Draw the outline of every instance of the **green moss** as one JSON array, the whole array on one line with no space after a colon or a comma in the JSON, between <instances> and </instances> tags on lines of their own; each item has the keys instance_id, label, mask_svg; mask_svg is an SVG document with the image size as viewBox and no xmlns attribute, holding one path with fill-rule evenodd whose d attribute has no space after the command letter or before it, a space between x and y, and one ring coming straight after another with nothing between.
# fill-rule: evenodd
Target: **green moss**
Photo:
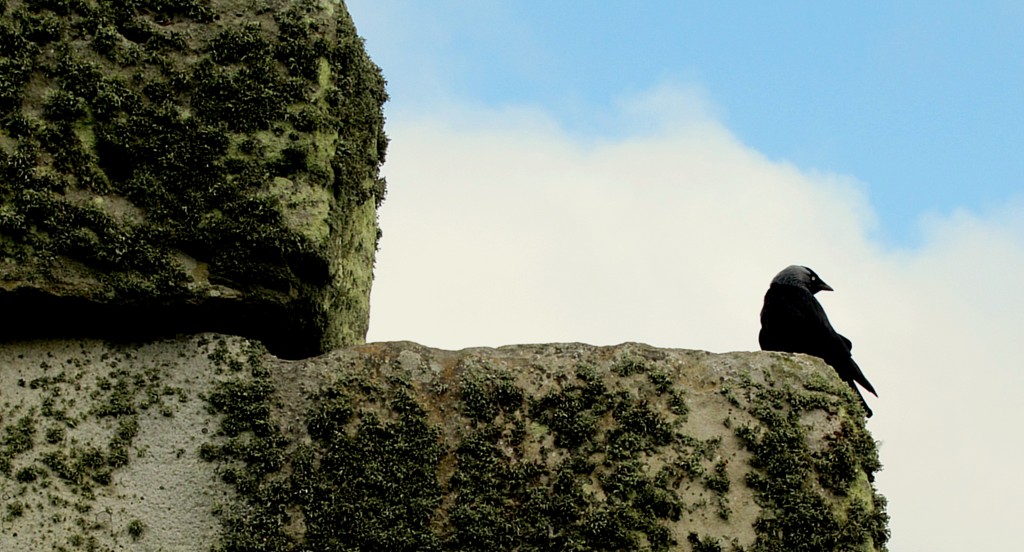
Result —
<instances>
[{"instance_id":1,"label":"green moss","mask_svg":"<svg viewBox=\"0 0 1024 552\"><path fill-rule=\"evenodd\" d=\"M611 459L619 459L634 458L638 452L652 452L658 448L669 445L676 437L669 424L644 401L623 400L618 398L617 403L612 411L612 415L618 426L610 430L607 435L608 443L608 454Z\"/></svg>"},{"instance_id":2,"label":"green moss","mask_svg":"<svg viewBox=\"0 0 1024 552\"><path fill-rule=\"evenodd\" d=\"M757 426L745 425L735 428L736 435L751 453L751 470L745 480L765 512L756 522L757 539L752 551L782 551L859 549L867 543L882 551L889 537L884 499L872 491L867 498L872 504L862 503L860 497L839 503L832 497L844 495L861 472L871 477L878 466L874 443L867 439L862 418L843 418L840 431L826 439L826 446L821 452L813 453L808 448L804 427L800 422L800 414L809 409L820 408L835 412L840 409L828 396L815 392L820 386L812 384L812 389L799 390L788 387L772 388L746 381L744 387L753 398L749 410L762 424ZM813 483L816 479L821 483L822 491ZM852 405L854 399L847 395L847 402Z\"/></svg>"},{"instance_id":3,"label":"green moss","mask_svg":"<svg viewBox=\"0 0 1024 552\"><path fill-rule=\"evenodd\" d=\"M307 519L306 545L319 550L332 550L350 547L361 550L438 550L438 538L431 530L431 521L441 500L441 490L437 480L437 469L443 453L438 430L427 423L425 413L409 396L399 392L389 404L398 418L393 422L383 422L371 413L363 414L350 432L334 432L317 440L317 449L307 449L295 467L297 480L304 492L298 501Z\"/></svg>"},{"instance_id":4,"label":"green moss","mask_svg":"<svg viewBox=\"0 0 1024 552\"><path fill-rule=\"evenodd\" d=\"M700 538L697 533L691 532L686 539L690 543L692 552L724 552L719 540L711 537Z\"/></svg>"},{"instance_id":5,"label":"green moss","mask_svg":"<svg viewBox=\"0 0 1024 552\"><path fill-rule=\"evenodd\" d=\"M15 480L21 483L32 483L41 477L44 473L41 469L35 466L28 466L19 470L15 475Z\"/></svg>"},{"instance_id":6,"label":"green moss","mask_svg":"<svg viewBox=\"0 0 1024 552\"><path fill-rule=\"evenodd\" d=\"M138 541L142 537L145 530L145 524L141 520L137 519L132 519L128 524L126 529L129 535L133 541Z\"/></svg>"},{"instance_id":7,"label":"green moss","mask_svg":"<svg viewBox=\"0 0 1024 552\"><path fill-rule=\"evenodd\" d=\"M91 366L88 359L71 355L57 365L50 359L55 356L51 352L45 359L28 369L35 376L19 378L23 404L37 405L24 410L19 406L4 405L0 410L0 417L11 420L0 432L0 460L5 461L9 492L28 497L37 496L37 500L25 502L44 507L40 501L44 495L53 525L60 526L77 515L92 512L97 498L112 483L115 472L128 465L135 454L132 447L139 430L137 409L138 397L147 394L150 387L160 386L162 372L157 369L137 370L128 354L122 358L106 357L107 367ZM81 523L78 530L83 542L88 542L97 528L94 523ZM85 433L78 432L79 426L85 426ZM128 366L120 367L121 361L127 361ZM14 531L24 530L15 524Z\"/></svg>"},{"instance_id":8,"label":"green moss","mask_svg":"<svg viewBox=\"0 0 1024 552\"><path fill-rule=\"evenodd\" d=\"M64 440L65 436L65 429L61 426L52 426L46 430L45 437L46 442L52 444L56 444L60 443Z\"/></svg>"},{"instance_id":9,"label":"green moss","mask_svg":"<svg viewBox=\"0 0 1024 552\"><path fill-rule=\"evenodd\" d=\"M19 500L15 500L10 502L6 506L6 519L11 520L20 517L24 514L25 507L24 503Z\"/></svg>"},{"instance_id":10,"label":"green moss","mask_svg":"<svg viewBox=\"0 0 1024 552\"><path fill-rule=\"evenodd\" d=\"M229 437L235 437L244 432L251 432L258 437L266 437L274 431L270 416L271 407L269 399L273 389L270 383L264 379L252 381L232 381L220 383L208 398L214 413L225 413L220 430Z\"/></svg>"},{"instance_id":11,"label":"green moss","mask_svg":"<svg viewBox=\"0 0 1024 552\"><path fill-rule=\"evenodd\" d=\"M576 379L524 405L518 393L509 393L499 376L483 387L477 379L464 379L462 392L465 415L476 422L476 428L456 449L457 468L448 487L461 498L447 514L452 526L450 548L461 550L507 549L514 544L523 550L575 549L580 550L666 550L675 543L662 520L679 520L683 507L664 472L650 473L640 455L666 448L677 438L670 426L647 402L624 392L613 392L594 366L582 364L576 370ZM554 433L556 446L565 456L554 468L528 459L525 420L529 418L547 426ZM500 396L515 397L499 409Z\"/></svg>"},{"instance_id":12,"label":"green moss","mask_svg":"<svg viewBox=\"0 0 1024 552\"><path fill-rule=\"evenodd\" d=\"M511 375L506 373L481 375L477 372L467 372L461 386L461 398L464 415L478 423L489 423L501 413L506 412L512 413L521 409L524 399L524 392L516 386Z\"/></svg>"},{"instance_id":13,"label":"green moss","mask_svg":"<svg viewBox=\"0 0 1024 552\"><path fill-rule=\"evenodd\" d=\"M536 420L552 429L555 434L555 445L569 449L576 449L595 439L598 419L610 409L608 390L592 366L583 365L578 368L577 375L579 382L566 386L559 390L553 390L532 404L530 410Z\"/></svg>"},{"instance_id":14,"label":"green moss","mask_svg":"<svg viewBox=\"0 0 1024 552\"><path fill-rule=\"evenodd\" d=\"M686 417L689 412L689 407L685 400L684 394L678 390L674 389L670 392L670 396L668 404L670 411L685 421Z\"/></svg>"},{"instance_id":15,"label":"green moss","mask_svg":"<svg viewBox=\"0 0 1024 552\"><path fill-rule=\"evenodd\" d=\"M98 417L113 417L128 416L136 413L135 397L139 386L132 373L127 370L119 370L114 375L114 382L104 377L98 383L98 388L92 397L95 403L94 412Z\"/></svg>"},{"instance_id":16,"label":"green moss","mask_svg":"<svg viewBox=\"0 0 1024 552\"><path fill-rule=\"evenodd\" d=\"M125 466L129 463L129 450L138 432L138 422L136 416L131 416L120 420L118 427L108 445L107 460L108 465L112 468L117 468Z\"/></svg>"},{"instance_id":17,"label":"green moss","mask_svg":"<svg viewBox=\"0 0 1024 552\"><path fill-rule=\"evenodd\" d=\"M241 18L234 7L197 0L162 0L158 2L8 1L0 24L0 49L10 53L0 63L0 254L19 260L17 278L41 287L69 279L90 284L78 293L95 302L152 306L202 300L210 283L244 291L260 309L276 309L266 320L293 318L294 325L309 324L309 341L286 356L304 356L343 344L361 342L365 334L370 280L354 264L371 271L377 236L375 210L385 195L379 172L386 148L381 107L387 97L379 69L369 60L343 5L304 0L246 5ZM314 191L322 224L314 230L289 220L306 215L267 191L275 178L287 178ZM342 290L361 299L336 312L311 312L313 303L334 307ZM180 260L183 256L208 269L208 277L196 281ZM340 250L338 235L345 231L363 237L345 242L354 251ZM352 271L352 279L331 280L339 266ZM64 272L71 264L84 272L72 278ZM373 216L353 212L368 203ZM265 337L272 332L247 329L243 332ZM118 208L126 199L131 204L128 214ZM365 241L373 247L355 255ZM289 338L274 347L289 347Z\"/></svg>"},{"instance_id":18,"label":"green moss","mask_svg":"<svg viewBox=\"0 0 1024 552\"><path fill-rule=\"evenodd\" d=\"M765 384L757 371L728 378L733 409L701 388L686 390L676 377L662 378L672 364L642 349L634 355L645 359L643 372L613 370L616 360L583 350L531 372L504 355L498 361L470 352L452 367L450 352L415 364L443 368L425 379L388 345L374 345L311 361L307 370L269 360L259 343L199 337L213 387L201 397L218 424L212 434L203 429L198 455L233 491L214 508L222 530L213 550L428 550L618 551L709 550L758 551L883 549L887 539L885 504L868 480L879 466L875 446L859 418L850 416L853 398L814 381L801 388L783 367ZM137 537L108 519L99 498L112 495L118 472L147 451L135 444L142 423L161 422L161 407L173 408L192 397L166 380L166 367L148 365L126 352L106 354L99 361L38 359L18 383L17 392L35 397L41 407L5 406L0 411L0 454L6 454L9 496L47 495L25 501L27 514L39 504L64 517L84 547L110 531L122 545ZM671 405L685 394L729 410L729 429L697 419L695 431L715 432L699 439L683 431L691 427ZM748 487L762 510L753 543L728 540L731 523L746 523ZM823 439L809 437L807 428L832 427ZM171 453L181 460L194 453L184 445ZM36 516L6 520L15 528ZM79 423L88 428L89 439L74 430ZM89 400L75 407L75 396ZM26 434L33 447L23 450Z\"/></svg>"},{"instance_id":19,"label":"green moss","mask_svg":"<svg viewBox=\"0 0 1024 552\"><path fill-rule=\"evenodd\" d=\"M2 446L8 455L12 456L20 454L32 449L34 442L34 438L36 431L36 424L35 417L31 415L27 415L20 418L13 424L4 427L2 439L0 439L0 446Z\"/></svg>"},{"instance_id":20,"label":"green moss","mask_svg":"<svg viewBox=\"0 0 1024 552\"><path fill-rule=\"evenodd\" d=\"M727 463L723 460L719 460L714 467L713 473L708 475L705 480L706 487L716 493L723 495L730 489L730 480L726 471Z\"/></svg>"},{"instance_id":21,"label":"green moss","mask_svg":"<svg viewBox=\"0 0 1024 552\"><path fill-rule=\"evenodd\" d=\"M385 387L355 378L322 387L309 397L312 405L306 415L309 442L283 432L274 414L275 388L269 371L227 372L208 399L213 410L223 416L218 436L201 448L202 459L219 464L222 477L238 491L242 501L219 510L225 533L217 550L248 550L264 546L282 550L501 550L669 550L675 543L665 523L679 520L686 507L672 488L676 483L673 468L651 472L644 457L677 445L678 435L653 405L628 393L613 390L594 366L580 365L574 380L534 401L528 401L513 375L484 365L463 364L458 384L459 412L468 429L450 442L420 404L414 384L396 377ZM557 452L530 452L548 430L555 434ZM580 428L564 421L582 417L592 420L582 437L575 436ZM226 366L234 354L225 349L221 360ZM714 443L698 443L693 446L714 450ZM291 531L299 519L304 532ZM552 427L530 426L532 419ZM459 498L448 503L441 500L445 495Z\"/></svg>"},{"instance_id":22,"label":"green moss","mask_svg":"<svg viewBox=\"0 0 1024 552\"><path fill-rule=\"evenodd\" d=\"M662 371L651 371L647 373L649 382L654 385L655 389L659 394L670 393L672 390L672 383L670 375L666 372Z\"/></svg>"},{"instance_id":23,"label":"green moss","mask_svg":"<svg viewBox=\"0 0 1024 552\"><path fill-rule=\"evenodd\" d=\"M423 410L399 387L385 405L396 421L383 421L374 410L356 410L346 392L337 387L327 387L312 397L314 405L307 417L312 444L299 445L285 437L269 415L273 392L267 371L257 370L222 383L210 397L211 408L224 415L220 429L227 443L204 445L201 454L204 460L230 463L222 472L225 480L235 486L244 501L221 512L225 532L217 550L248 550L265 546L275 550L292 550L301 546L318 550L425 550L438 549L438 539L431 530L431 520L442 496L436 474L443 450L437 429L428 424ZM283 530L290 521L292 507L301 510L306 530L301 539ZM288 475L281 474L286 463Z\"/></svg>"},{"instance_id":24,"label":"green moss","mask_svg":"<svg viewBox=\"0 0 1024 552\"><path fill-rule=\"evenodd\" d=\"M648 367L646 361L642 358L630 355L623 355L612 367L612 371L616 374L622 377L627 377L634 374L648 372Z\"/></svg>"}]
</instances>

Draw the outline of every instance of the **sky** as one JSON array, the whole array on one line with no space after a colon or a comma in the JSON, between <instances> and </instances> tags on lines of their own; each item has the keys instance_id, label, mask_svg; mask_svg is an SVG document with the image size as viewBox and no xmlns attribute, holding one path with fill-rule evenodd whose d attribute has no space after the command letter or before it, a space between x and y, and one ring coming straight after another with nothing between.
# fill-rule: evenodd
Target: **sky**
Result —
<instances>
[{"instance_id":1,"label":"sky","mask_svg":"<svg viewBox=\"0 0 1024 552\"><path fill-rule=\"evenodd\" d=\"M1024 478L1017 467L1024 454L1024 373L1020 354L1024 339L1024 100L1024 5L1017 2L786 3L657 1L409 0L349 0L346 5L387 81L391 100L385 107L390 148L382 171L388 183L371 305L370 341L409 340L444 349L570 340L608 346L628 341L717 352L757 349L758 311L773 275L789 264L808 265L836 290L818 295L836 328L854 341L854 356L879 393L868 428L881 443L877 489L889 499L893 552L931 552L1017 548L1016 527L1023 515Z\"/></svg>"}]
</instances>

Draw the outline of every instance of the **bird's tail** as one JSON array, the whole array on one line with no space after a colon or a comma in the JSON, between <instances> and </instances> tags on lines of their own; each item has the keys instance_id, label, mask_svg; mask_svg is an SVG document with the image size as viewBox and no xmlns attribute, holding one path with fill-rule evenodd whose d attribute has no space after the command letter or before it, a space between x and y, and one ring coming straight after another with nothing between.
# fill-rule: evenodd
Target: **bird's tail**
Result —
<instances>
[{"instance_id":1,"label":"bird's tail","mask_svg":"<svg viewBox=\"0 0 1024 552\"><path fill-rule=\"evenodd\" d=\"M865 411L867 419L873 416L873 412L866 402L866 401L853 381L847 382L854 391L858 397Z\"/></svg>"},{"instance_id":2,"label":"bird's tail","mask_svg":"<svg viewBox=\"0 0 1024 552\"><path fill-rule=\"evenodd\" d=\"M860 384L865 389L877 397L878 395L871 383L867 379L859 367L851 357L849 361L852 368L853 376L853 380ZM851 386L854 384L850 381Z\"/></svg>"}]
</instances>

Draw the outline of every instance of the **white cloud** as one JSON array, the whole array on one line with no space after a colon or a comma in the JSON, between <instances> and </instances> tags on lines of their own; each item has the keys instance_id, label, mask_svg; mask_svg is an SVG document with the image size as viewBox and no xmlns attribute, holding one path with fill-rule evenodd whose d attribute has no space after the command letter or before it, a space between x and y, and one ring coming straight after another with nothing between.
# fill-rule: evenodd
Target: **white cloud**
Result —
<instances>
[{"instance_id":1,"label":"white cloud","mask_svg":"<svg viewBox=\"0 0 1024 552\"><path fill-rule=\"evenodd\" d=\"M863 185L851 177L807 171L751 151L714 119L699 91L663 88L623 104L623 114L640 120L633 137L596 143L574 138L541 113L527 109L495 111L453 109L430 116L390 115L391 146L385 171L391 189L380 214L383 232L373 293L370 341L408 339L443 348L570 340L601 344L640 341L655 345L722 351L757 348L758 312L766 284L779 269L794 262L811 266L838 291L820 297L836 326L855 341L855 356L880 393L870 427L883 444L880 489L890 499L894 550L925 551L1006 548L1003 536L1022 513L1018 498L1024 490L1016 465L1024 450L1020 348L1024 335L1024 201L985 215L961 213L927 219L924 246L915 250L889 251L869 239L876 222Z\"/></svg>"},{"instance_id":2,"label":"white cloud","mask_svg":"<svg viewBox=\"0 0 1024 552\"><path fill-rule=\"evenodd\" d=\"M684 108L688 125L618 142L580 145L542 115L528 110L514 110L391 122L392 146L385 169L391 190L381 215L384 232L374 290L373 338L410 338L445 347L539 340L576 340L609 343L632 339L717 350L756 348L757 307L765 284L778 269L796 261L821 267L840 250L864 255L863 224L870 213L858 184L849 178L804 173L787 164L773 162L742 146L719 124L693 116L691 108ZM412 278L407 271L418 265L425 273ZM437 318L442 312L475 314Z\"/></svg>"}]
</instances>

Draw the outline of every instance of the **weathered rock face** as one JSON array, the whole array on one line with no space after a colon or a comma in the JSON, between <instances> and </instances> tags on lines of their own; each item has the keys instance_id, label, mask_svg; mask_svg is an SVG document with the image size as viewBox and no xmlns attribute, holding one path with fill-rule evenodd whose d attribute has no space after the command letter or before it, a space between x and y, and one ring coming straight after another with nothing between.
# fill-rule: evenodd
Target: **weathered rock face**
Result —
<instances>
[{"instance_id":1,"label":"weathered rock face","mask_svg":"<svg viewBox=\"0 0 1024 552\"><path fill-rule=\"evenodd\" d=\"M135 346L89 341L41 341L0 346L0 507L0 536L5 550L436 550L730 550L763 551L884 550L888 534L885 504L870 482L879 464L858 403L830 368L810 357L768 353L713 354L627 344L613 348L561 343L446 352L408 343L368 344L301 361L279 361L256 343L241 338L207 335Z\"/></svg>"},{"instance_id":2,"label":"weathered rock face","mask_svg":"<svg viewBox=\"0 0 1024 552\"><path fill-rule=\"evenodd\" d=\"M303 357L364 340L377 236L376 210L385 193L378 169L386 148L381 107L386 98L381 72L367 57L343 3L338 0L163 0L159 1L7 0L0 2L0 308L0 335L29 337L63 335L126 336L181 332L219 331L259 338L281 357Z\"/></svg>"},{"instance_id":3,"label":"weathered rock face","mask_svg":"<svg viewBox=\"0 0 1024 552\"><path fill-rule=\"evenodd\" d=\"M0 0L0 339L0 550L431 551L560 550L749 551L883 550L888 536L885 504L870 482L879 462L859 405L829 367L806 357L761 353L716 355L627 344L616 348L564 343L444 352L402 342L332 349L364 339L377 233L376 210L385 192L378 171L387 143L382 131L383 79L363 50L343 3L332 0ZM153 335L218 331L252 338L208 334L155 342Z\"/></svg>"}]
</instances>

